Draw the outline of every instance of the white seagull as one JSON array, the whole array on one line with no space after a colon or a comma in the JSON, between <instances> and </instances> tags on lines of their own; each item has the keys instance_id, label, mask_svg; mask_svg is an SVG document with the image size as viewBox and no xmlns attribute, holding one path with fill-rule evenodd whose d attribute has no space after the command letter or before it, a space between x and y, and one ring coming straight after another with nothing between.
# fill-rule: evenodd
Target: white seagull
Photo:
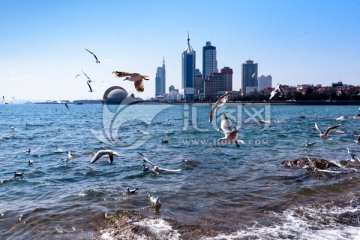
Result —
<instances>
[{"instance_id":1,"label":"white seagull","mask_svg":"<svg viewBox=\"0 0 360 240\"><path fill-rule=\"evenodd\" d=\"M238 135L238 130L235 128L231 129L229 120L228 119L225 113L223 113L221 121L221 129L224 133L226 135L222 138L218 139L218 142L235 143L238 148L240 147L240 144L245 144L243 140L239 140L237 139Z\"/></svg>"},{"instance_id":2,"label":"white seagull","mask_svg":"<svg viewBox=\"0 0 360 240\"><path fill-rule=\"evenodd\" d=\"M323 132L320 128L317 123L315 123L315 127L318 131L320 135L320 139L321 137L324 141L329 139L328 136L331 130L332 130L342 125L335 125L328 128L327 128L325 132Z\"/></svg>"},{"instance_id":3,"label":"white seagull","mask_svg":"<svg viewBox=\"0 0 360 240\"><path fill-rule=\"evenodd\" d=\"M228 96L232 94L234 92L232 91L230 92L225 94L221 96L213 106L210 112L209 118L209 122L212 122L213 117L216 112L217 109L222 106L227 102L228 98Z\"/></svg>"},{"instance_id":4,"label":"white seagull","mask_svg":"<svg viewBox=\"0 0 360 240\"><path fill-rule=\"evenodd\" d=\"M280 84L278 84L278 85L271 93L269 100L271 100L278 92L281 96L284 95L284 93L282 89L282 85Z\"/></svg>"},{"instance_id":5,"label":"white seagull","mask_svg":"<svg viewBox=\"0 0 360 240\"><path fill-rule=\"evenodd\" d=\"M351 158L350 160L346 160L349 166L356 167L360 167L360 159L352 152L351 152L349 148L347 148L348 154L349 154Z\"/></svg>"},{"instance_id":6,"label":"white seagull","mask_svg":"<svg viewBox=\"0 0 360 240\"><path fill-rule=\"evenodd\" d=\"M85 50L89 52L89 53L93 55L96 61L96 63L100 63L100 62L95 54L89 50L85 48Z\"/></svg>"},{"instance_id":7,"label":"white seagull","mask_svg":"<svg viewBox=\"0 0 360 240\"><path fill-rule=\"evenodd\" d=\"M153 171L155 174L159 174L161 172L159 171L172 172L179 172L183 169L169 169L161 168L154 164L146 157L142 153L138 153L141 157L143 160L143 161L147 162L151 165L153 166Z\"/></svg>"},{"instance_id":8,"label":"white seagull","mask_svg":"<svg viewBox=\"0 0 360 240\"><path fill-rule=\"evenodd\" d=\"M125 72L113 71L113 75L114 74L118 77L127 77L123 80L125 81L126 80L133 81L135 87L138 92L143 92L144 90L143 80L149 80L150 76L146 75L142 75L138 73L131 73Z\"/></svg>"},{"instance_id":9,"label":"white seagull","mask_svg":"<svg viewBox=\"0 0 360 240\"><path fill-rule=\"evenodd\" d=\"M155 197L151 195L148 195L150 201L153 207L155 207L156 211L159 211L161 206L161 202L159 198L160 197Z\"/></svg>"},{"instance_id":10,"label":"white seagull","mask_svg":"<svg viewBox=\"0 0 360 240\"><path fill-rule=\"evenodd\" d=\"M118 156L120 155L116 152L112 150L106 149L108 150L99 150L94 156L91 160L90 162L91 164L95 162L100 158L105 155L108 155L109 159L109 163L112 163L113 161L114 156Z\"/></svg>"}]
</instances>

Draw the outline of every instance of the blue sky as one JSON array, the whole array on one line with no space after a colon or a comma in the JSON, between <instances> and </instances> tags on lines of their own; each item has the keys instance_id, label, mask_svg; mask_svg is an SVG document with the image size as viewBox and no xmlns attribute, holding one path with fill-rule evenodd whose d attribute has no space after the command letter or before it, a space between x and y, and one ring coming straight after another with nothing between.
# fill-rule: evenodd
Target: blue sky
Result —
<instances>
[{"instance_id":1,"label":"blue sky","mask_svg":"<svg viewBox=\"0 0 360 240\"><path fill-rule=\"evenodd\" d=\"M202 58L202 48L208 40L217 48L218 68L229 67L233 69L233 88L238 91L241 86L241 66L246 60L251 59L258 63L258 75L273 75L273 85L279 83L293 85L304 83L329 85L340 80L347 84L360 85L360 0L329 0L325 1L307 0L232 0L216 1L212 0L182 1L154 0L150 1L140 0L127 1L123 0L83 1L51 0L0 0L0 95L26 100L91 99L101 99L105 90L109 87L116 85L122 86L130 92L135 92L132 83L113 77L112 70L135 72L151 75L151 79L145 82L145 93L134 93L139 97L146 98L154 96L156 68L162 64L162 58L165 57L166 65L167 89L171 85L181 89L181 55L187 44L187 32L190 31L190 43L196 52L196 66L201 70ZM83 69L94 81L93 86L94 92L89 93L84 77L73 78ZM92 56L86 52L85 47L97 54L102 63L96 64Z\"/></svg>"}]
</instances>

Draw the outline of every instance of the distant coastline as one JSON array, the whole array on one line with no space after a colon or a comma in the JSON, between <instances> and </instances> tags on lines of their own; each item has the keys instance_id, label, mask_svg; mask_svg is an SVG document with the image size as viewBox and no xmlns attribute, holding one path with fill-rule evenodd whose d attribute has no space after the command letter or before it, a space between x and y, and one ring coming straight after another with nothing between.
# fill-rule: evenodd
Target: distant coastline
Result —
<instances>
[{"instance_id":1,"label":"distant coastline","mask_svg":"<svg viewBox=\"0 0 360 240\"><path fill-rule=\"evenodd\" d=\"M352 105L356 105L360 106L360 101L296 101L292 102L286 101L238 101L234 102L228 102L227 105ZM177 102L172 101L167 102L151 101L145 101L147 100L139 102L139 104L172 104L176 105L183 104L211 104L215 103L211 101L193 102L181 102L177 101ZM86 104L102 104L105 102L102 100L76 100L72 102L68 101L63 101L69 104L79 105ZM46 102L29 102L27 103L42 104L60 104L55 101L48 101Z\"/></svg>"}]
</instances>

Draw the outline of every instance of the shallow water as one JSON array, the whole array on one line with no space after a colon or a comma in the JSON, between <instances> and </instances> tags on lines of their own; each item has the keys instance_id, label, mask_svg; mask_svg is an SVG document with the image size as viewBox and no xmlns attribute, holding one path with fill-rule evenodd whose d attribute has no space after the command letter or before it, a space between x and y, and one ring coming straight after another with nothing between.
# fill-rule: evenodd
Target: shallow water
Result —
<instances>
[{"instance_id":1,"label":"shallow water","mask_svg":"<svg viewBox=\"0 0 360 240\"><path fill-rule=\"evenodd\" d=\"M311 239L360 239L360 188L358 184L360 176L357 170L346 170L337 174L307 172L303 169L286 169L280 165L282 161L306 156L322 158L337 162L349 158L346 148L360 151L360 145L355 143L354 131L360 131L360 120L351 118L341 121L335 119L341 116L355 116L359 106L309 106L229 105L218 110L218 120L225 111L233 125L238 124L239 136L246 143L238 149L235 144L220 144L216 141L224 135L218 130L220 121L214 121L214 126L208 123L210 104L178 105L137 105L108 107L101 105L69 105L70 111L62 104L25 104L21 105L0 105L0 146L2 150L0 161L0 239L108 239L125 238L176 239L180 238L205 239L276 239L280 238ZM179 173L161 173L157 175L142 172L142 160L138 151L163 168L182 169ZM99 159L95 164L89 164L94 151L110 148L121 154L115 158L113 164L109 164L106 158ZM323 130L332 125L339 124L345 133L330 133L331 140L323 143L314 127L316 121ZM163 202L159 213L150 206L148 194L158 196ZM137 194L129 195L125 192L127 187L140 189ZM305 140L316 143L313 148L305 148ZM24 172L24 178L14 177L14 171ZM259 119L270 121L270 124L256 124ZM68 160L66 151L70 151L75 157ZM161 139L169 139L169 144L162 144ZM34 160L30 166L28 160Z\"/></svg>"}]
</instances>

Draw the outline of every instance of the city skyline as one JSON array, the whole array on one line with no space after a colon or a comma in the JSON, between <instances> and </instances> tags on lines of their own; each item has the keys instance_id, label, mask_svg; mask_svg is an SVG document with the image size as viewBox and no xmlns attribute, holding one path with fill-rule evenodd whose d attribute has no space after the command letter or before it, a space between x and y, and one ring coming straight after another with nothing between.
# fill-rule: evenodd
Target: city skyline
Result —
<instances>
[{"instance_id":1,"label":"city skyline","mask_svg":"<svg viewBox=\"0 0 360 240\"><path fill-rule=\"evenodd\" d=\"M224 5L218 1L193 1L169 2L157 0L149 2L145 1L125 2L108 0L101 3L94 1L35 1L5 0L0 2L0 15L2 38L0 38L0 95L24 100L101 99L106 89L116 85L123 87L137 96L146 99L154 96L155 88L155 70L163 56L166 60L166 86L174 85L176 89L181 89L181 54L186 47L186 35L189 30L192 48L200 52L208 40L216 47L217 68L230 67L233 71L233 91L241 89L241 66L246 60L251 59L259 64L258 75L271 75L273 84L281 83L292 86L299 84L321 84L328 87L334 82L342 81L347 84L358 85L360 73L359 45L360 37L360 6L358 1L345 1L335 0L324 2L297 0L289 2L284 0L228 1ZM145 89L143 93L134 92L133 84L113 76L112 71L137 72L150 75L150 80L144 82ZM84 76L75 77L83 69L93 81L92 85L94 92L89 93ZM102 63L98 64L85 48L95 53ZM202 60L200 56L196 60L196 68L202 69ZM128 9L120 14L113 9ZM132 14L135 10L140 17L135 19Z\"/></svg>"}]
</instances>

